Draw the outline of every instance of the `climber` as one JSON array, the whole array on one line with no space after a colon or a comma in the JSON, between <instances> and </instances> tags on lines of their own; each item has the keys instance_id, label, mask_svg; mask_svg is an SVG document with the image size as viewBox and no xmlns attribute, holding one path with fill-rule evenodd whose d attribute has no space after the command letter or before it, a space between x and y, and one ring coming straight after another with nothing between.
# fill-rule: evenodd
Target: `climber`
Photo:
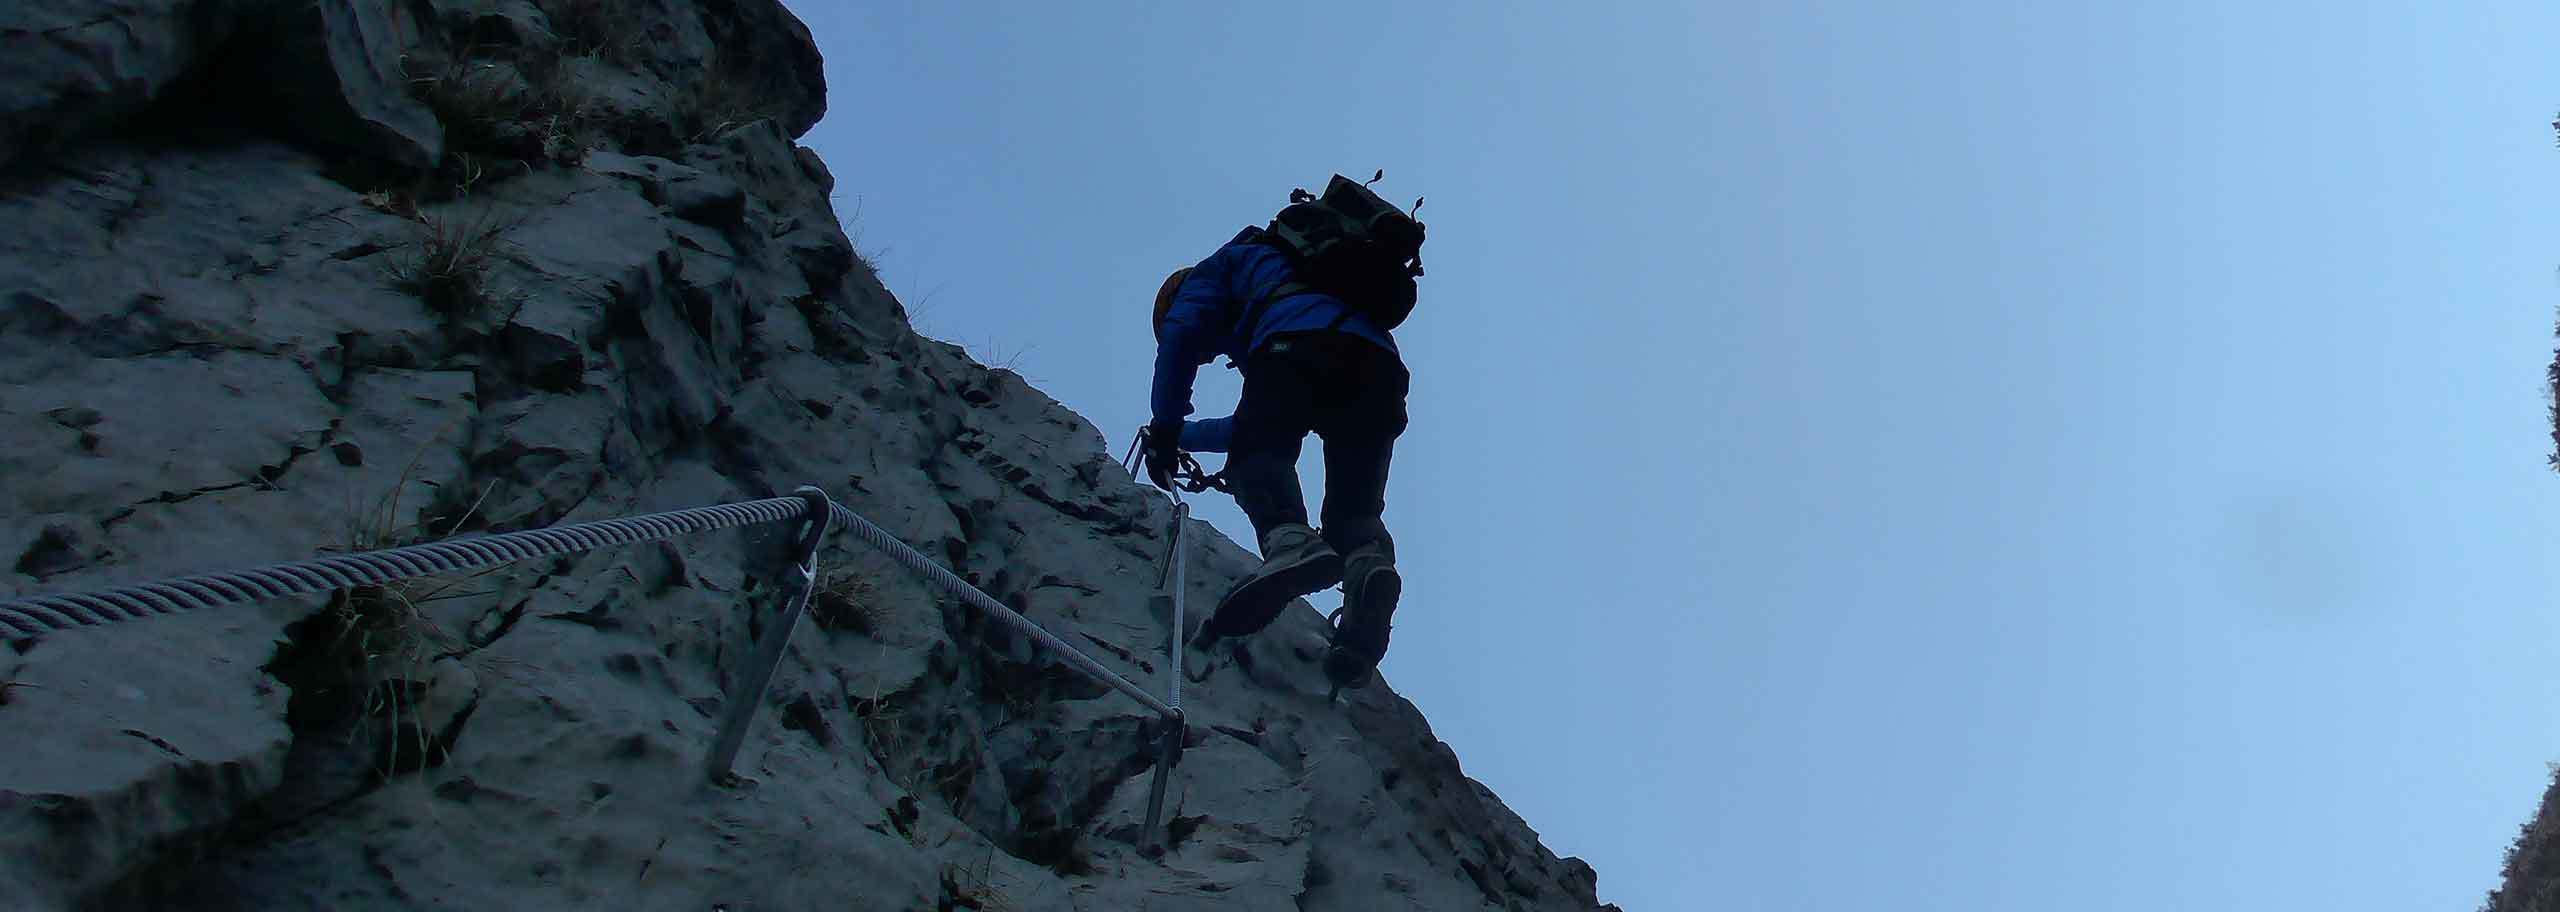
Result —
<instances>
[{"instance_id":1,"label":"climber","mask_svg":"<svg viewBox=\"0 0 2560 912\"><path fill-rule=\"evenodd\" d=\"M1382 514L1393 444L1407 425L1408 374L1391 333L1414 308L1424 226L1359 184L1337 174L1321 198L1300 189L1269 227L1248 227L1209 257L1168 277L1157 295L1155 329L1158 345L1151 400L1152 421L1141 437L1151 482L1171 490L1185 451L1228 453L1224 482L1255 530L1264 563L1233 588L1191 639L1204 651L1222 638L1250 636L1271 623L1291 600L1342 582L1344 607L1336 616L1325 668L1336 688L1364 686L1387 649L1391 618L1403 586ZM1244 374L1237 410L1229 418L1187 421L1197 369L1222 354ZM1326 471L1321 533L1311 527L1296 470L1303 440L1311 432L1322 437Z\"/></svg>"}]
</instances>

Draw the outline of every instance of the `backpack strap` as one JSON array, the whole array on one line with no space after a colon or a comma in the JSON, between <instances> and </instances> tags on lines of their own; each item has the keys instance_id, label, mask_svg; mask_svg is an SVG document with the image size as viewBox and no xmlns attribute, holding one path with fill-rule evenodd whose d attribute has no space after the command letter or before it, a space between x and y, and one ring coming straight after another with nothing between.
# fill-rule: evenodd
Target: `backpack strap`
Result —
<instances>
[{"instance_id":1,"label":"backpack strap","mask_svg":"<svg viewBox=\"0 0 2560 912\"><path fill-rule=\"evenodd\" d=\"M1248 333L1257 327L1262 316L1271 302L1293 294L1304 293L1313 289L1295 280L1285 279L1262 288L1246 306L1235 327L1235 333ZM1278 250L1285 256L1290 255L1290 247L1261 226L1247 226L1232 243L1255 243Z\"/></svg>"},{"instance_id":2,"label":"backpack strap","mask_svg":"<svg viewBox=\"0 0 2560 912\"><path fill-rule=\"evenodd\" d=\"M1316 292L1316 288L1294 279L1283 279L1265 287L1248 306L1236 325L1236 334L1241 335L1251 334L1259 325L1260 321L1271 303L1291 296Z\"/></svg>"}]
</instances>

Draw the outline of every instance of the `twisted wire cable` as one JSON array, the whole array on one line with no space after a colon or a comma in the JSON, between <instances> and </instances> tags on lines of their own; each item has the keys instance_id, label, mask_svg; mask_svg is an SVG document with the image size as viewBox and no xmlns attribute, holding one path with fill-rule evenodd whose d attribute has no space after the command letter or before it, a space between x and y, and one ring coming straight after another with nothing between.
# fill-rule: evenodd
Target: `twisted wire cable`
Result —
<instances>
[{"instance_id":1,"label":"twisted wire cable","mask_svg":"<svg viewBox=\"0 0 2560 912\"><path fill-rule=\"evenodd\" d=\"M501 564L757 524L807 518L811 502L798 495L538 529L526 530L182 577L84 592L39 595L0 600L0 637L23 638L47 632L108 624L223 605L330 591L477 569ZM845 506L830 504L832 517L875 548L969 604L1024 633L1091 678L1123 692L1166 719L1179 715L1169 704L973 586Z\"/></svg>"},{"instance_id":2,"label":"twisted wire cable","mask_svg":"<svg viewBox=\"0 0 2560 912\"><path fill-rule=\"evenodd\" d=\"M106 624L221 605L316 593L477 569L501 564L756 524L806 518L810 508L802 497L776 498L483 536L183 577L85 592L28 596L0 601L0 637L21 638L51 631Z\"/></svg>"}]
</instances>

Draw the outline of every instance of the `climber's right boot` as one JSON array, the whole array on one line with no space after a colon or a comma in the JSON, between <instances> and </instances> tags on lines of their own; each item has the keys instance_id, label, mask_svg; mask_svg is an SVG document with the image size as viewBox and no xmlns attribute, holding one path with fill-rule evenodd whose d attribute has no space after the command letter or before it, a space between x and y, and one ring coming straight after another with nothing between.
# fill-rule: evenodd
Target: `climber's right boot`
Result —
<instances>
[{"instance_id":1,"label":"climber's right boot","mask_svg":"<svg viewBox=\"0 0 2560 912\"><path fill-rule=\"evenodd\" d=\"M1220 638L1249 636L1272 623L1291 600L1332 586L1342 578L1345 562L1312 528L1302 524L1285 524L1272 529L1262 540L1263 565L1236 585L1194 636L1192 645L1205 649Z\"/></svg>"},{"instance_id":2,"label":"climber's right boot","mask_svg":"<svg viewBox=\"0 0 2560 912\"><path fill-rule=\"evenodd\" d=\"M1334 614L1334 625L1323 666L1336 694L1342 689L1363 687L1370 682L1389 645L1392 617L1401 594L1402 580L1394 564L1392 546L1382 540L1353 550L1346 562L1343 608Z\"/></svg>"}]
</instances>

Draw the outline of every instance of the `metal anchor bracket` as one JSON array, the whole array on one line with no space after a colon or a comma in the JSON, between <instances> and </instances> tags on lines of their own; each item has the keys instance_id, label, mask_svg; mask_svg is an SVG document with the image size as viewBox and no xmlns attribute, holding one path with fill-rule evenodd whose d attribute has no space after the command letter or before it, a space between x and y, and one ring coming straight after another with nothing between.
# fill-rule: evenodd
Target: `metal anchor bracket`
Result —
<instances>
[{"instance_id":1,"label":"metal anchor bracket","mask_svg":"<svg viewBox=\"0 0 2560 912\"><path fill-rule=\"evenodd\" d=\"M809 512L802 533L795 543L797 583L772 626L764 632L736 688L728 696L716 738L706 762L706 777L715 785L734 786L751 782L733 772L733 763L792 634L804 613L815 587L817 554L832 519L833 503L823 491L805 485L793 492L809 504Z\"/></svg>"}]
</instances>

